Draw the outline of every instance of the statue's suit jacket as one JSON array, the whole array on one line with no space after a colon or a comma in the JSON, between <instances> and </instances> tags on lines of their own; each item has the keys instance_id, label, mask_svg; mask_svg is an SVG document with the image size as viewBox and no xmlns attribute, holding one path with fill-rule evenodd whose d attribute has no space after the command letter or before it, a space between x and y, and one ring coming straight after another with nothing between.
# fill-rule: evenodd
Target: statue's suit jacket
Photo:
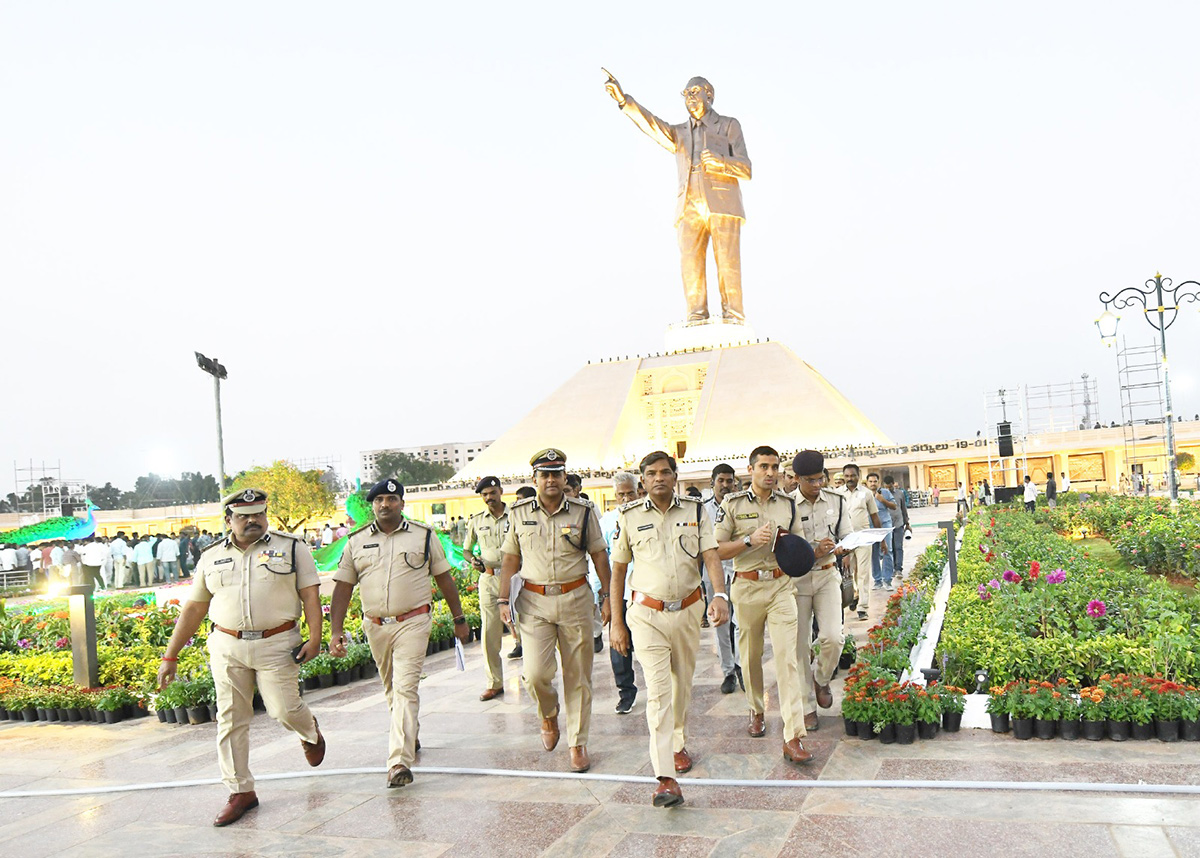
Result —
<instances>
[{"instance_id":1,"label":"statue's suit jacket","mask_svg":"<svg viewBox=\"0 0 1200 858\"><path fill-rule=\"evenodd\" d=\"M738 179L751 179L751 167L740 125L736 119L719 115L710 108L699 122L695 151L699 162L699 153L706 148L723 160L723 168L719 173L702 168L697 164L700 189L710 213L745 219ZM668 124L641 106L629 95L625 93L625 104L621 109L641 130L676 156L679 182L675 219L677 225L684 214L692 164L691 159L692 131L689 119L681 124Z\"/></svg>"}]
</instances>

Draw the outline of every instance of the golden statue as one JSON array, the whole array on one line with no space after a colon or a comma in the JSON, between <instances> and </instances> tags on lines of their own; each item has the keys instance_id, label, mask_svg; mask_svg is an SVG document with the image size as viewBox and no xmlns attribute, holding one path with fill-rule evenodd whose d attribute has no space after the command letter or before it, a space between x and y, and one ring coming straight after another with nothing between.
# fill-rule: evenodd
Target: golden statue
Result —
<instances>
[{"instance_id":1,"label":"golden statue","mask_svg":"<svg viewBox=\"0 0 1200 858\"><path fill-rule=\"evenodd\" d=\"M712 109L714 89L704 77L693 77L682 92L689 120L672 126L648 111L623 90L616 79L609 72L605 88L621 109L645 134L676 155L679 180L676 221L688 323L708 321L706 266L707 247L711 236L718 277L723 320L740 324L744 319L740 264L740 226L745 217L738 179L750 180L751 168L739 121L718 114Z\"/></svg>"}]
</instances>

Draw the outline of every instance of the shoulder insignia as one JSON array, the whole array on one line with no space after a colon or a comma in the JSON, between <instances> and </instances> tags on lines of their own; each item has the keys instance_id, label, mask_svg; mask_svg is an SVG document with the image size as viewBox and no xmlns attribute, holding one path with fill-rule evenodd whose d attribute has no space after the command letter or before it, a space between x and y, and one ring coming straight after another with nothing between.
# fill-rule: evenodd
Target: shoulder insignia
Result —
<instances>
[{"instance_id":1,"label":"shoulder insignia","mask_svg":"<svg viewBox=\"0 0 1200 858\"><path fill-rule=\"evenodd\" d=\"M405 521L407 521L410 528L415 526L421 528L428 530L433 530L432 526L424 522L412 519L407 519L406 517Z\"/></svg>"},{"instance_id":2,"label":"shoulder insignia","mask_svg":"<svg viewBox=\"0 0 1200 858\"><path fill-rule=\"evenodd\" d=\"M348 533L346 538L348 539L353 536L365 530L369 529L372 525L374 521L370 521L358 527Z\"/></svg>"},{"instance_id":3,"label":"shoulder insignia","mask_svg":"<svg viewBox=\"0 0 1200 858\"><path fill-rule=\"evenodd\" d=\"M524 498L515 502L510 508L512 510L525 506L533 504L536 500L536 496L531 496L533 497Z\"/></svg>"},{"instance_id":4,"label":"shoulder insignia","mask_svg":"<svg viewBox=\"0 0 1200 858\"><path fill-rule=\"evenodd\" d=\"M201 555L219 546L224 545L226 540L223 538L218 538L200 551Z\"/></svg>"},{"instance_id":5,"label":"shoulder insignia","mask_svg":"<svg viewBox=\"0 0 1200 858\"><path fill-rule=\"evenodd\" d=\"M687 496L681 496L678 498L682 501L691 503L696 504L701 504L705 502L701 499L689 495Z\"/></svg>"},{"instance_id":6,"label":"shoulder insignia","mask_svg":"<svg viewBox=\"0 0 1200 858\"><path fill-rule=\"evenodd\" d=\"M618 509L618 512L625 512L645 503L641 500L634 500L621 505Z\"/></svg>"},{"instance_id":7,"label":"shoulder insignia","mask_svg":"<svg viewBox=\"0 0 1200 858\"><path fill-rule=\"evenodd\" d=\"M272 536L276 536L293 540L299 540L302 538L295 534L288 532L270 529L269 532Z\"/></svg>"},{"instance_id":8,"label":"shoulder insignia","mask_svg":"<svg viewBox=\"0 0 1200 858\"><path fill-rule=\"evenodd\" d=\"M745 489L738 492L726 495L725 501L726 501L748 497L751 493L752 489Z\"/></svg>"}]
</instances>

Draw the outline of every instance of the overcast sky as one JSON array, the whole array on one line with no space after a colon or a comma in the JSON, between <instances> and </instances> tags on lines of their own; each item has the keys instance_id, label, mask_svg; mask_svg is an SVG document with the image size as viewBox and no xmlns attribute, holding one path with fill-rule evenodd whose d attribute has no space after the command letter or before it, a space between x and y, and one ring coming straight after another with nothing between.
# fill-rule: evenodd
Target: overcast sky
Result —
<instances>
[{"instance_id":1,"label":"overcast sky","mask_svg":"<svg viewBox=\"0 0 1200 858\"><path fill-rule=\"evenodd\" d=\"M716 111L740 119L753 165L742 236L746 311L758 334L786 342L900 443L973 436L982 423L984 390L1099 377L1102 418L1120 418L1114 355L1095 336L1099 292L1140 285L1158 269L1177 280L1200 279L1200 103L1195 43L1200 11L1194 3L688 3L68 3L0 2L0 248L6 385L0 487L12 486L11 462L62 462L63 476L128 487L141 472L216 471L211 380L194 366L195 349L229 366L224 398L226 464L230 472L278 457L338 456L353 475L359 449L497 437L590 359L662 350L665 326L684 315L673 223L675 162L622 116L603 90L602 64L641 102L670 122L683 120L682 84L699 73L716 85ZM1200 411L1200 319L1191 308L1169 333L1177 412ZM1121 324L1132 343L1150 342L1151 328L1130 311Z\"/></svg>"}]
</instances>

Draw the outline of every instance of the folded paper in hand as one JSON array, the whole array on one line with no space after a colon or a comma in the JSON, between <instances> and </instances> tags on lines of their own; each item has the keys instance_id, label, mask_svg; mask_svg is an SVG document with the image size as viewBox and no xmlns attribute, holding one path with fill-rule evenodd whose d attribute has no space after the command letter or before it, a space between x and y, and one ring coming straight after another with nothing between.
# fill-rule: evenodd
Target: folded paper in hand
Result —
<instances>
[{"instance_id":1,"label":"folded paper in hand","mask_svg":"<svg viewBox=\"0 0 1200 858\"><path fill-rule=\"evenodd\" d=\"M873 545L884 539L886 535L892 532L892 528L870 528L850 533L839 542L836 547L841 549L850 550L855 548Z\"/></svg>"}]
</instances>

